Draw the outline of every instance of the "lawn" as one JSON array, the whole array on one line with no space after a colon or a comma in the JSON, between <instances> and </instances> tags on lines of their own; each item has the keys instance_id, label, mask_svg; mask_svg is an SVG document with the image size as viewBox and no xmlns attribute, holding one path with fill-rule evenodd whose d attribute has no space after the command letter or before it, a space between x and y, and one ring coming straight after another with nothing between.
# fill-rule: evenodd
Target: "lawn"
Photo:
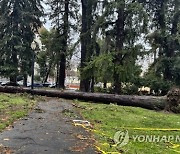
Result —
<instances>
[{"instance_id":1,"label":"lawn","mask_svg":"<svg viewBox=\"0 0 180 154\"><path fill-rule=\"evenodd\" d=\"M97 141L96 145L99 150L104 154L108 153L112 153L116 154L116 153L139 154L173 154L180 153L180 115L171 113L159 112L144 109L140 108L119 106L111 104L110 105L89 103L76 101L75 102L84 120L89 120L93 127L89 129L94 135ZM121 144L115 144L114 140L114 136L117 131L121 131L127 133L128 131L129 139L129 143L121 147ZM119 142L124 140L118 136Z\"/></svg>"},{"instance_id":2,"label":"lawn","mask_svg":"<svg viewBox=\"0 0 180 154\"><path fill-rule=\"evenodd\" d=\"M8 94L0 93L0 132L10 125L15 121L27 115L30 110L32 109L35 104L36 101L34 100L32 96L24 94Z\"/></svg>"}]
</instances>

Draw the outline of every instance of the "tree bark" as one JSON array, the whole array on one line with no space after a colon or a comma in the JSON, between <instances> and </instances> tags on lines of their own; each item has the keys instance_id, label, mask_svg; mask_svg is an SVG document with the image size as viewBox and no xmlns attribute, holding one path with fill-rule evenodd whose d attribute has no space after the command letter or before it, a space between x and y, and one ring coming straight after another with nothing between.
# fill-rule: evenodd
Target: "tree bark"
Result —
<instances>
[{"instance_id":1,"label":"tree bark","mask_svg":"<svg viewBox=\"0 0 180 154\"><path fill-rule=\"evenodd\" d=\"M17 82L18 66L18 61L17 56L17 52L14 48L13 46L12 51L12 58L11 56L12 60L11 58L12 62L12 65L14 65L15 70L13 70L12 74L13 72L13 75L10 75L10 82L15 83Z\"/></svg>"},{"instance_id":2,"label":"tree bark","mask_svg":"<svg viewBox=\"0 0 180 154\"><path fill-rule=\"evenodd\" d=\"M69 0L65 0L65 4L64 6L65 10L63 20L64 20L63 23L64 21L63 30L63 37L62 44L63 44L61 56L60 60L59 75L59 81L58 88L60 88L64 89L65 87L65 79L66 75L65 77L66 65L66 58L68 46L67 41L68 41L68 37L69 23Z\"/></svg>"},{"instance_id":3,"label":"tree bark","mask_svg":"<svg viewBox=\"0 0 180 154\"><path fill-rule=\"evenodd\" d=\"M16 76L14 75L12 76L10 76L10 82L12 83L16 83Z\"/></svg>"},{"instance_id":4,"label":"tree bark","mask_svg":"<svg viewBox=\"0 0 180 154\"><path fill-rule=\"evenodd\" d=\"M125 2L122 2L121 8L119 8L118 13L118 18L116 22L116 53L114 59L114 91L116 94L120 94L121 92L121 85L122 87L121 82L122 82L120 78L120 72L118 72L119 70L117 67L121 65L123 65L122 62L122 54L124 39L124 33L125 19L124 14Z\"/></svg>"},{"instance_id":5,"label":"tree bark","mask_svg":"<svg viewBox=\"0 0 180 154\"><path fill-rule=\"evenodd\" d=\"M63 53L61 56L60 64L59 77L59 81L58 88L60 88L64 89L65 87L65 77L66 63L66 57Z\"/></svg>"},{"instance_id":6,"label":"tree bark","mask_svg":"<svg viewBox=\"0 0 180 154\"><path fill-rule=\"evenodd\" d=\"M82 70L86 65L87 62L89 61L92 54L92 48L91 50L92 45L91 40L91 35L92 17L92 6L91 1L87 0L81 0L82 6L82 21L81 38L81 68L80 79L81 77L80 86L80 90L85 92L89 92L90 90L90 79L86 77L86 79L84 76Z\"/></svg>"},{"instance_id":7,"label":"tree bark","mask_svg":"<svg viewBox=\"0 0 180 154\"><path fill-rule=\"evenodd\" d=\"M23 77L23 86L27 87L27 74L24 74Z\"/></svg>"},{"instance_id":8,"label":"tree bark","mask_svg":"<svg viewBox=\"0 0 180 154\"><path fill-rule=\"evenodd\" d=\"M52 65L52 61L49 65L49 67L46 73L46 75L43 81L43 83L46 83L48 79L49 75L51 71Z\"/></svg>"},{"instance_id":9,"label":"tree bark","mask_svg":"<svg viewBox=\"0 0 180 154\"><path fill-rule=\"evenodd\" d=\"M91 92L94 93L95 78L93 77L92 76L91 83Z\"/></svg>"},{"instance_id":10,"label":"tree bark","mask_svg":"<svg viewBox=\"0 0 180 154\"><path fill-rule=\"evenodd\" d=\"M168 42L167 38L164 40L166 40L165 42L164 49L166 52L166 56L170 59L166 62L164 74L164 79L166 80L173 81L173 77L172 66L174 58L175 58L176 44L177 39L175 40L171 40L171 42L170 43L166 43ZM176 38L178 34L178 25L180 17L179 8L180 8L180 4L179 0L175 0L174 3L175 4L174 9L174 14L172 18L172 22L171 35L173 38Z\"/></svg>"},{"instance_id":11,"label":"tree bark","mask_svg":"<svg viewBox=\"0 0 180 154\"><path fill-rule=\"evenodd\" d=\"M82 70L85 66L86 59L87 49L86 40L83 35L84 34L87 32L87 18L86 20L87 12L87 1L85 0L81 0L82 6L82 23L81 36L82 34L81 39L81 68ZM83 74L81 69L80 75L81 75L80 79L81 77L80 86L80 91L88 91L89 87L88 89L88 80L86 79L84 79Z\"/></svg>"},{"instance_id":12,"label":"tree bark","mask_svg":"<svg viewBox=\"0 0 180 154\"><path fill-rule=\"evenodd\" d=\"M94 102L107 104L114 103L118 105L140 107L153 110L161 110L165 109L166 103L167 98L165 97L144 96L140 96L124 95L104 94L98 93L94 93L74 92L63 92L51 90L35 90L27 89L12 87L1 87L0 85L0 92L9 93L26 93L44 96L52 97L56 97L68 99L77 99L86 101L90 101Z\"/></svg>"},{"instance_id":13,"label":"tree bark","mask_svg":"<svg viewBox=\"0 0 180 154\"><path fill-rule=\"evenodd\" d=\"M56 79L56 87L58 87L59 81L59 64L57 64L57 70L56 74L57 72Z\"/></svg>"},{"instance_id":14,"label":"tree bark","mask_svg":"<svg viewBox=\"0 0 180 154\"><path fill-rule=\"evenodd\" d=\"M106 89L107 89L107 83L105 81L103 84L103 88Z\"/></svg>"}]
</instances>

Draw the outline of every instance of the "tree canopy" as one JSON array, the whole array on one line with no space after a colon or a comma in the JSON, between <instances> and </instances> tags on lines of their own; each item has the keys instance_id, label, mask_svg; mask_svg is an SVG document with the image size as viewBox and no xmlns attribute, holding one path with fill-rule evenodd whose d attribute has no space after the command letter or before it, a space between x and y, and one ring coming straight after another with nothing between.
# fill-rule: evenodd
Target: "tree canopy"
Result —
<instances>
[{"instance_id":1,"label":"tree canopy","mask_svg":"<svg viewBox=\"0 0 180 154\"><path fill-rule=\"evenodd\" d=\"M27 76L29 73L29 68L31 61L32 60L28 57L32 57L31 44L38 29L42 25L40 20L40 16L41 18L43 14L43 9L41 5L41 0L1 0L0 3L0 57L1 55L0 61L1 65L0 67L0 71L1 75L8 77L10 77L10 81L16 82L16 77L21 73Z\"/></svg>"},{"instance_id":2,"label":"tree canopy","mask_svg":"<svg viewBox=\"0 0 180 154\"><path fill-rule=\"evenodd\" d=\"M145 0L80 0L47 0L46 5L50 7L46 18L52 22L51 30L44 30L40 35L43 48L38 55L37 63L39 64L39 71L43 82L46 82L49 76L53 74L56 75L57 85L60 88L65 88L66 69L69 55L73 55L72 51L76 50L81 56L79 61L80 81L80 91L94 92L95 88L94 85L99 82L103 83L106 89L107 82L111 84L112 92L119 94L124 93L124 89L135 87L136 91L140 86L148 86L156 93L166 94L170 87L180 85L180 29L180 0L153 0L149 1ZM41 0L13 0L15 1L0 0L0 57L0 72L2 76L10 77L11 81L15 81L17 76L21 73L26 79L31 73L30 68L32 60L28 57L32 57L32 52L30 45L34 38L35 33L42 24L40 20L43 14L43 10ZM149 55L152 61L147 70L143 70L143 66L139 63ZM78 44L80 47L76 48Z\"/></svg>"}]
</instances>

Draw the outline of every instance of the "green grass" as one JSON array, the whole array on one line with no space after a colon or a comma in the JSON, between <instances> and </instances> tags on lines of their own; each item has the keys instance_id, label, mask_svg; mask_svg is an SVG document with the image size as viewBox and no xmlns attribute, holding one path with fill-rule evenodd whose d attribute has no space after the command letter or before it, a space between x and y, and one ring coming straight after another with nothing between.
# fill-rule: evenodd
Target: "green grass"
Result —
<instances>
[{"instance_id":1,"label":"green grass","mask_svg":"<svg viewBox=\"0 0 180 154\"><path fill-rule=\"evenodd\" d=\"M10 125L16 120L21 118L27 115L30 110L32 109L36 102L32 96L24 94L8 94L0 93L0 132Z\"/></svg>"},{"instance_id":2,"label":"green grass","mask_svg":"<svg viewBox=\"0 0 180 154\"><path fill-rule=\"evenodd\" d=\"M153 135L162 137L165 136L167 137L171 135L175 137L180 136L180 131L174 131L140 130L135 130L131 128L158 128L162 129L167 128L176 128L180 129L180 115L167 113L163 112L157 112L140 108L130 107L119 106L111 104L109 105L80 102L76 101L80 109L80 112L85 120L89 120L93 126L94 131L93 132L97 141L96 145L106 152L114 152L132 154L172 154L179 153L176 151L180 151L180 146L178 148L173 148L172 144L180 145L179 141L179 139L177 143L174 138L171 143L162 141L160 142L139 142L138 140L134 141L133 136L147 135L151 136ZM111 146L115 144L113 139L114 135L118 131L125 131L128 130L129 135L130 139L128 144L122 147L116 146Z\"/></svg>"}]
</instances>

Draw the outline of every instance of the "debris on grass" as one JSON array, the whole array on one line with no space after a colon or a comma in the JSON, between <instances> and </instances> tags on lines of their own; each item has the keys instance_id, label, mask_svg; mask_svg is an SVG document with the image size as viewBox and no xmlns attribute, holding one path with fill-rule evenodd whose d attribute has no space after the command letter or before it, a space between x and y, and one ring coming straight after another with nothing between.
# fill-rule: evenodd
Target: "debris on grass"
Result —
<instances>
[{"instance_id":1,"label":"debris on grass","mask_svg":"<svg viewBox=\"0 0 180 154\"><path fill-rule=\"evenodd\" d=\"M91 125L89 121L83 120L73 120L74 125L79 126L77 125L82 125L86 127L90 127Z\"/></svg>"}]
</instances>

